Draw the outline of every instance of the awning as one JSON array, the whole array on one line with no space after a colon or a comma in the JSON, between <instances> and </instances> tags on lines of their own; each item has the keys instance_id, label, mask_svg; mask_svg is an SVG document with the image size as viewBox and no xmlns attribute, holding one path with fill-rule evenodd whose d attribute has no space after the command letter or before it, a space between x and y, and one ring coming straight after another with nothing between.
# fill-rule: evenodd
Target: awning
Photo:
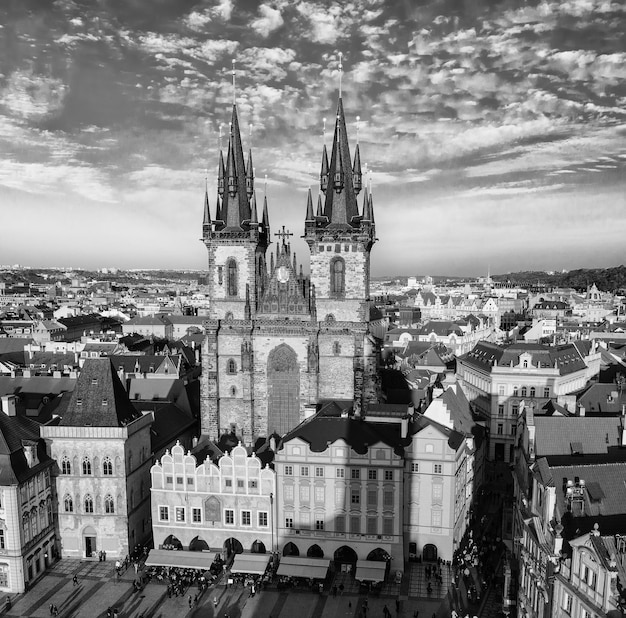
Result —
<instances>
[{"instance_id":1,"label":"awning","mask_svg":"<svg viewBox=\"0 0 626 618\"><path fill-rule=\"evenodd\" d=\"M281 558L278 570L277 575L296 577L304 577L314 579L325 579L330 565L330 560L322 558L312 558L292 556L286 556Z\"/></svg>"},{"instance_id":2,"label":"awning","mask_svg":"<svg viewBox=\"0 0 626 618\"><path fill-rule=\"evenodd\" d=\"M383 561L357 560L355 579L362 581L379 582L384 582L388 562Z\"/></svg>"},{"instance_id":3,"label":"awning","mask_svg":"<svg viewBox=\"0 0 626 618\"><path fill-rule=\"evenodd\" d=\"M145 562L146 566L154 566L175 567L197 569L208 570L214 561L216 554L215 552L199 551L173 550L169 550L151 549Z\"/></svg>"},{"instance_id":4,"label":"awning","mask_svg":"<svg viewBox=\"0 0 626 618\"><path fill-rule=\"evenodd\" d=\"M270 554L236 554L233 564L230 569L231 573L232 573L264 574L270 558Z\"/></svg>"}]
</instances>

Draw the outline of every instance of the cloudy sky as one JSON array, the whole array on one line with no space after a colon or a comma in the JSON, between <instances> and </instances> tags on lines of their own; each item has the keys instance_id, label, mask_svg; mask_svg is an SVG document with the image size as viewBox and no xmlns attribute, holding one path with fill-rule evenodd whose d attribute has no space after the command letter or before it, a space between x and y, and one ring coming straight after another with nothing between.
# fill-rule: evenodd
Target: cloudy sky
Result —
<instances>
[{"instance_id":1,"label":"cloudy sky","mask_svg":"<svg viewBox=\"0 0 626 618\"><path fill-rule=\"evenodd\" d=\"M378 239L372 253L372 274L471 274L613 266L624 263L626 224L626 4L608 0L367 0L345 1L317 0L16 0L0 4L0 264L20 263L34 266L204 268L207 253L200 239L205 176L214 210L220 126L227 133L232 101L231 62L236 59L236 98L245 147L252 146L259 200L267 190L271 227L287 226L298 238L303 232L307 187L318 192L324 118L328 118L327 145L330 141L338 94L339 52L343 53L343 98L352 150L358 135L362 159L371 172ZM295 240L299 260L307 264L306 244Z\"/></svg>"}]
</instances>

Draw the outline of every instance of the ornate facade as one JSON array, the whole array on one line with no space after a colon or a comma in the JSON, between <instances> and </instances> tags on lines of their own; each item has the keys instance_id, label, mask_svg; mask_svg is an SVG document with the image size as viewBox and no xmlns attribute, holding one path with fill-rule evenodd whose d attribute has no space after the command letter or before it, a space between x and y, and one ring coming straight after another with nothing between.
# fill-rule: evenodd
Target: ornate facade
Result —
<instances>
[{"instance_id":1,"label":"ornate facade","mask_svg":"<svg viewBox=\"0 0 626 618\"><path fill-rule=\"evenodd\" d=\"M290 248L289 234L283 227L275 251L267 252L271 241L267 197L258 219L251 151L245 163L236 106L233 110L227 157L220 153L216 213L212 219L206 193L202 239L208 250L207 282L210 294L209 318L204 323L206 337L202 349L202 432L212 437L233 430L247 442L261 436L286 433L310 414L321 399L353 399L356 411L377 397L375 344L369 334L370 249L375 241L372 195L365 189L362 210L357 206L357 195L363 188L358 144L353 159L350 154L343 106L340 98L330 160L324 145L317 212L309 191L306 210L304 238L310 249L310 275L305 276Z\"/></svg>"}]
</instances>

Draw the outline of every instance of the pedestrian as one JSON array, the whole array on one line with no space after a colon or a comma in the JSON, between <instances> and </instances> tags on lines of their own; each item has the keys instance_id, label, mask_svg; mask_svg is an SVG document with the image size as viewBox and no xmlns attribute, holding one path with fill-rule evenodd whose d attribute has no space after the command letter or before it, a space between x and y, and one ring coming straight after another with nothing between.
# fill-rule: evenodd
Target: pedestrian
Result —
<instances>
[{"instance_id":1,"label":"pedestrian","mask_svg":"<svg viewBox=\"0 0 626 618\"><path fill-rule=\"evenodd\" d=\"M189 608L192 608L193 604L192 596L190 595L189 594L188 600Z\"/></svg>"},{"instance_id":2,"label":"pedestrian","mask_svg":"<svg viewBox=\"0 0 626 618\"><path fill-rule=\"evenodd\" d=\"M353 608L352 607L351 601L349 601L348 606L349 609Z\"/></svg>"},{"instance_id":3,"label":"pedestrian","mask_svg":"<svg viewBox=\"0 0 626 618\"><path fill-rule=\"evenodd\" d=\"M49 606L49 611L50 615L53 615L54 604L52 602Z\"/></svg>"},{"instance_id":4,"label":"pedestrian","mask_svg":"<svg viewBox=\"0 0 626 618\"><path fill-rule=\"evenodd\" d=\"M218 600L216 596L215 596L213 600L214 606L216 609L218 605Z\"/></svg>"},{"instance_id":5,"label":"pedestrian","mask_svg":"<svg viewBox=\"0 0 626 618\"><path fill-rule=\"evenodd\" d=\"M53 610L53 615L55 618L58 614L58 609L56 605L54 605Z\"/></svg>"},{"instance_id":6,"label":"pedestrian","mask_svg":"<svg viewBox=\"0 0 626 618\"><path fill-rule=\"evenodd\" d=\"M414 611L413 618L418 618L419 614L419 609L417 609Z\"/></svg>"},{"instance_id":7,"label":"pedestrian","mask_svg":"<svg viewBox=\"0 0 626 618\"><path fill-rule=\"evenodd\" d=\"M76 574L74 574L73 579L73 586L77 586L78 584L78 579Z\"/></svg>"}]
</instances>

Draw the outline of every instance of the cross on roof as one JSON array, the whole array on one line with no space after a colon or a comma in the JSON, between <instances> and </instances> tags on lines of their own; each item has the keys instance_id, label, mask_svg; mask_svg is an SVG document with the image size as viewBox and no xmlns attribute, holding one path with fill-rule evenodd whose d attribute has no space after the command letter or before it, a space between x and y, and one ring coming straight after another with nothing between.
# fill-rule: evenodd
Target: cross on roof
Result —
<instances>
[{"instance_id":1,"label":"cross on roof","mask_svg":"<svg viewBox=\"0 0 626 618\"><path fill-rule=\"evenodd\" d=\"M287 237L293 236L293 233L288 232L290 231L285 230L285 226L283 224L281 231L275 233L274 235L282 239L283 243L284 242L289 238Z\"/></svg>"}]
</instances>

